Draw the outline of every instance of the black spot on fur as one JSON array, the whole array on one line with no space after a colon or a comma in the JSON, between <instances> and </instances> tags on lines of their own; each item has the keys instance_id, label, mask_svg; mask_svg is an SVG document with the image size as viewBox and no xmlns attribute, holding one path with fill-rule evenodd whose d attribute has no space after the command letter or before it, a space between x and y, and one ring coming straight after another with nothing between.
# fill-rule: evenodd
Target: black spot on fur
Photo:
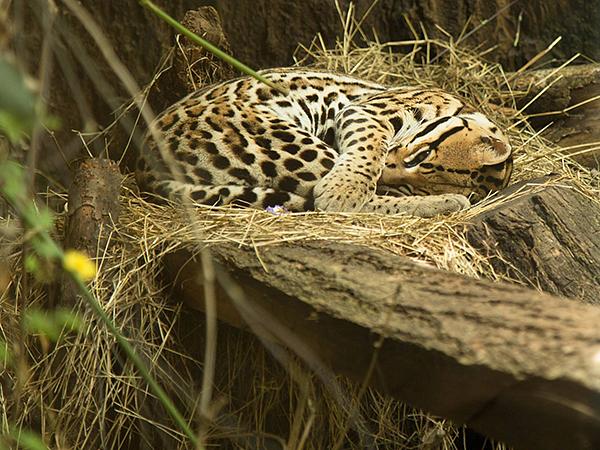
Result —
<instances>
[{"instance_id":1,"label":"black spot on fur","mask_svg":"<svg viewBox=\"0 0 600 450\"><path fill-rule=\"evenodd\" d=\"M277 160L281 158L281 154L276 151L272 150L263 150L262 153L266 155L269 159L273 160Z\"/></svg>"},{"instance_id":2,"label":"black spot on fur","mask_svg":"<svg viewBox=\"0 0 600 450\"><path fill-rule=\"evenodd\" d=\"M255 155L251 153L246 152L241 155L242 162L249 165L254 163L256 158L255 159Z\"/></svg>"},{"instance_id":3,"label":"black spot on fur","mask_svg":"<svg viewBox=\"0 0 600 450\"><path fill-rule=\"evenodd\" d=\"M288 153L294 155L298 153L300 149L300 148L298 145L294 144L287 144L283 146L283 150Z\"/></svg>"},{"instance_id":4,"label":"black spot on fur","mask_svg":"<svg viewBox=\"0 0 600 450\"><path fill-rule=\"evenodd\" d=\"M222 200L220 196L217 194L215 194L207 198L202 202L206 204L208 205L217 206L218 206L222 204Z\"/></svg>"},{"instance_id":5,"label":"black spot on fur","mask_svg":"<svg viewBox=\"0 0 600 450\"><path fill-rule=\"evenodd\" d=\"M259 147L267 149L271 149L272 144L271 140L268 139L263 137L258 137L254 139L256 143Z\"/></svg>"},{"instance_id":6,"label":"black spot on fur","mask_svg":"<svg viewBox=\"0 0 600 450\"><path fill-rule=\"evenodd\" d=\"M281 140L285 142L290 142L288 143L294 142L295 138L294 135L286 131L276 131L272 133L274 137Z\"/></svg>"},{"instance_id":7,"label":"black spot on fur","mask_svg":"<svg viewBox=\"0 0 600 450\"><path fill-rule=\"evenodd\" d=\"M487 176L485 179L486 182L491 183L496 187L500 187L503 184L504 180L491 176Z\"/></svg>"},{"instance_id":8,"label":"black spot on fur","mask_svg":"<svg viewBox=\"0 0 600 450\"><path fill-rule=\"evenodd\" d=\"M299 168L303 167L303 163L299 160L291 158L289 158L284 161L284 167L288 170L292 172L299 169Z\"/></svg>"},{"instance_id":9,"label":"black spot on fur","mask_svg":"<svg viewBox=\"0 0 600 450\"><path fill-rule=\"evenodd\" d=\"M326 159L324 158L320 160L321 165L327 169L332 169L334 165L334 161L331 159Z\"/></svg>"},{"instance_id":10,"label":"black spot on fur","mask_svg":"<svg viewBox=\"0 0 600 450\"><path fill-rule=\"evenodd\" d=\"M229 159L224 156L220 155L218 155L214 157L213 161L212 161L214 166L219 169L225 169L229 167L230 167L230 163Z\"/></svg>"},{"instance_id":11,"label":"black spot on fur","mask_svg":"<svg viewBox=\"0 0 600 450\"><path fill-rule=\"evenodd\" d=\"M249 183L250 184L256 184L257 180L251 175L247 169L243 168L233 168L228 171L230 175L237 178L245 181Z\"/></svg>"},{"instance_id":12,"label":"black spot on fur","mask_svg":"<svg viewBox=\"0 0 600 450\"><path fill-rule=\"evenodd\" d=\"M206 192L202 190L196 190L191 193L191 198L195 201L199 201L203 200L206 196Z\"/></svg>"},{"instance_id":13,"label":"black spot on fur","mask_svg":"<svg viewBox=\"0 0 600 450\"><path fill-rule=\"evenodd\" d=\"M358 111L354 108L348 108L346 109L345 109L341 116L344 119L346 119L351 116L357 113ZM344 127L346 124L347 123L344 123Z\"/></svg>"},{"instance_id":14,"label":"black spot on fur","mask_svg":"<svg viewBox=\"0 0 600 450\"><path fill-rule=\"evenodd\" d=\"M202 184L210 184L212 181L212 174L208 171L205 169L199 167L195 167L197 168L194 168L193 173L201 180Z\"/></svg>"},{"instance_id":15,"label":"black spot on fur","mask_svg":"<svg viewBox=\"0 0 600 450\"><path fill-rule=\"evenodd\" d=\"M175 136L180 137L185 133L185 130L183 124L177 127L173 133Z\"/></svg>"},{"instance_id":16,"label":"black spot on fur","mask_svg":"<svg viewBox=\"0 0 600 450\"><path fill-rule=\"evenodd\" d=\"M327 106L328 105L339 96L337 92L331 92L324 98L324 102Z\"/></svg>"},{"instance_id":17,"label":"black spot on fur","mask_svg":"<svg viewBox=\"0 0 600 450\"><path fill-rule=\"evenodd\" d=\"M389 119L389 121L393 128L395 134L402 128L403 124L403 122L401 118L399 117L393 117Z\"/></svg>"},{"instance_id":18,"label":"black spot on fur","mask_svg":"<svg viewBox=\"0 0 600 450\"><path fill-rule=\"evenodd\" d=\"M299 156L305 161L309 162L315 160L318 154L315 150L309 149L301 152Z\"/></svg>"},{"instance_id":19,"label":"black spot on fur","mask_svg":"<svg viewBox=\"0 0 600 450\"><path fill-rule=\"evenodd\" d=\"M297 177L304 181L313 181L317 179L316 175L314 173L310 172L299 172L295 174Z\"/></svg>"},{"instance_id":20,"label":"black spot on fur","mask_svg":"<svg viewBox=\"0 0 600 450\"><path fill-rule=\"evenodd\" d=\"M190 108L185 110L186 115L191 118L196 118L202 115L203 111L201 108L197 107L193 108Z\"/></svg>"},{"instance_id":21,"label":"black spot on fur","mask_svg":"<svg viewBox=\"0 0 600 450\"><path fill-rule=\"evenodd\" d=\"M330 146L333 146L335 141L335 132L334 128L331 127L327 129L327 130L323 136L323 141Z\"/></svg>"},{"instance_id":22,"label":"black spot on fur","mask_svg":"<svg viewBox=\"0 0 600 450\"><path fill-rule=\"evenodd\" d=\"M276 166L273 162L269 161L262 161L260 165L261 169L265 176L272 178L275 178L277 175L277 171Z\"/></svg>"},{"instance_id":23,"label":"black spot on fur","mask_svg":"<svg viewBox=\"0 0 600 450\"><path fill-rule=\"evenodd\" d=\"M314 196L312 195L310 195L305 201L303 208L304 211L311 211L315 209L314 202Z\"/></svg>"},{"instance_id":24,"label":"black spot on fur","mask_svg":"<svg viewBox=\"0 0 600 450\"><path fill-rule=\"evenodd\" d=\"M216 145L212 142L205 142L204 144L204 148L207 153L214 155L219 153L219 151Z\"/></svg>"},{"instance_id":25,"label":"black spot on fur","mask_svg":"<svg viewBox=\"0 0 600 450\"><path fill-rule=\"evenodd\" d=\"M238 195L235 203L239 202L243 204L250 205L257 201L258 198L255 192L253 192L252 188L245 188L242 194Z\"/></svg>"},{"instance_id":26,"label":"black spot on fur","mask_svg":"<svg viewBox=\"0 0 600 450\"><path fill-rule=\"evenodd\" d=\"M279 189L289 192L295 192L296 188L298 187L299 181L296 179L289 176L286 176L281 179L278 184Z\"/></svg>"},{"instance_id":27,"label":"black spot on fur","mask_svg":"<svg viewBox=\"0 0 600 450\"><path fill-rule=\"evenodd\" d=\"M198 159L197 155L188 153L184 156L185 162L186 162L191 165L195 165L194 166L198 163Z\"/></svg>"},{"instance_id":28,"label":"black spot on fur","mask_svg":"<svg viewBox=\"0 0 600 450\"><path fill-rule=\"evenodd\" d=\"M267 194L263 200L263 207L275 206L279 205L283 205L290 200L290 195L286 192L273 192Z\"/></svg>"}]
</instances>

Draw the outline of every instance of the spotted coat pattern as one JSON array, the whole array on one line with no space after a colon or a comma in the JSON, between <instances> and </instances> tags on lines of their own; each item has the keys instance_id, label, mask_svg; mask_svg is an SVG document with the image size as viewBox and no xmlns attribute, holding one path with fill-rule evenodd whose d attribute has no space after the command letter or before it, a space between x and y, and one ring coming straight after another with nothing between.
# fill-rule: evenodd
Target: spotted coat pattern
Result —
<instances>
[{"instance_id":1,"label":"spotted coat pattern","mask_svg":"<svg viewBox=\"0 0 600 450\"><path fill-rule=\"evenodd\" d=\"M137 180L144 189L176 201L182 194L201 204L216 205L233 203L261 208L280 205L291 211L311 210L404 213L425 217L461 210L469 205L468 197L476 199L507 184L512 168L511 146L498 127L457 97L440 90L407 87L391 88L345 75L294 68L263 71L263 76L290 90L287 95L251 78L239 78L204 88L189 95L162 113L157 119L154 136L161 144L149 136L136 168Z\"/></svg>"}]
</instances>

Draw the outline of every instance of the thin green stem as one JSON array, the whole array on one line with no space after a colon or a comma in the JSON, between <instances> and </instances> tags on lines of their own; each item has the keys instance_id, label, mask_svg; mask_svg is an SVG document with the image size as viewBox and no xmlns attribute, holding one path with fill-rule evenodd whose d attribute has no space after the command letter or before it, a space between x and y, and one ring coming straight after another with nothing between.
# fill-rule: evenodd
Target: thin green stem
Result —
<instances>
[{"instance_id":1,"label":"thin green stem","mask_svg":"<svg viewBox=\"0 0 600 450\"><path fill-rule=\"evenodd\" d=\"M249 67L199 36L188 29L157 6L151 0L138 0L141 5L152 12L179 32L184 35L192 41L240 71L251 76L286 95L290 92L287 89L267 79Z\"/></svg>"}]
</instances>

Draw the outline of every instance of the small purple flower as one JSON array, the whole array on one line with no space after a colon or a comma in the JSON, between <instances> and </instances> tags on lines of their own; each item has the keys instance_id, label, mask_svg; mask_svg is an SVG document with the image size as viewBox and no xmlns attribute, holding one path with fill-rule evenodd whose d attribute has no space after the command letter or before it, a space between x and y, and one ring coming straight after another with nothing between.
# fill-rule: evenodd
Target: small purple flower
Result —
<instances>
[{"instance_id":1,"label":"small purple flower","mask_svg":"<svg viewBox=\"0 0 600 450\"><path fill-rule=\"evenodd\" d=\"M289 212L284 206L280 205L276 205L274 206L269 206L265 208L265 211L272 214L277 215L279 215L284 214Z\"/></svg>"}]
</instances>

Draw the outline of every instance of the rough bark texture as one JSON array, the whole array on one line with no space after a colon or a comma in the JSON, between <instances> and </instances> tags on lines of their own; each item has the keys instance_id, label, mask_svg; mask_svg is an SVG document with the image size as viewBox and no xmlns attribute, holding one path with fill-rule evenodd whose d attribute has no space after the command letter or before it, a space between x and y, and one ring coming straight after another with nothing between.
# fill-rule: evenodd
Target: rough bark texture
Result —
<instances>
[{"instance_id":1,"label":"rough bark texture","mask_svg":"<svg viewBox=\"0 0 600 450\"><path fill-rule=\"evenodd\" d=\"M109 230L118 219L120 210L119 197L121 185L123 178L119 171L118 165L110 160L96 159L82 161L75 172L73 182L69 190L68 213L65 230L64 243L65 248L81 250L92 258L106 247ZM54 301L64 307L75 305L79 290L71 280L65 275L60 286L61 297Z\"/></svg>"},{"instance_id":2,"label":"rough bark texture","mask_svg":"<svg viewBox=\"0 0 600 450\"><path fill-rule=\"evenodd\" d=\"M580 52L597 59L600 55L600 31L596 25L600 19L600 5L596 2L581 0L558 0L551 3L541 0L511 2L507 0L418 0L380 0L362 25L370 37L374 28L381 41L403 40L413 38L407 20L418 30L421 22L429 37L444 37L442 29L454 36L459 36L468 20L473 25L479 25L485 20L497 16L467 40L468 45L499 46L490 58L501 61L509 71L520 66L546 47L559 36L563 37L561 45L552 52L552 56L561 59ZM297 42L308 43L318 31L323 35L325 42L329 44L340 34L341 22L334 3L315 0L300 2L290 2L286 0L248 0L235 2L216 2L215 6L223 19L225 30L235 52L243 59L262 66L289 64ZM357 20L365 13L373 0L355 0ZM340 4L342 11L346 11L349 1L341 0Z\"/></svg>"},{"instance_id":3,"label":"rough bark texture","mask_svg":"<svg viewBox=\"0 0 600 450\"><path fill-rule=\"evenodd\" d=\"M120 208L119 197L121 185L123 178L116 163L102 158L82 161L75 172L73 183L69 191L68 216L64 242L66 248L74 248L84 251L91 256L95 256L98 248L104 248L106 243L107 231L106 227L109 227L118 220ZM105 227L103 236L100 231Z\"/></svg>"},{"instance_id":4,"label":"rough bark texture","mask_svg":"<svg viewBox=\"0 0 600 450\"><path fill-rule=\"evenodd\" d=\"M518 105L522 107L526 105L545 89L548 89L526 109L526 113L538 116L529 120L537 128L541 128L553 121L553 125L546 134L549 139L564 147L600 142L600 64L589 64L564 68L557 72L552 69L538 70L525 72L511 83L512 91L525 93L518 100ZM581 153L585 147L579 147L572 149L568 153L580 153L573 158L579 162L590 167L600 168L600 151L595 144L589 147L597 147L594 151ZM582 103L584 104L575 108L571 108ZM558 81L554 82L557 77L561 77Z\"/></svg>"},{"instance_id":5,"label":"rough bark texture","mask_svg":"<svg viewBox=\"0 0 600 450\"><path fill-rule=\"evenodd\" d=\"M600 208L573 185L555 182L545 188L550 179L540 179L527 183L534 185L528 191L479 216L468 230L468 237L472 244L480 249L483 254L489 257L496 271L533 286L538 286L545 291L581 300L587 303L600 304ZM505 191L506 197L526 188L526 183L520 183Z\"/></svg>"},{"instance_id":6,"label":"rough bark texture","mask_svg":"<svg viewBox=\"0 0 600 450\"><path fill-rule=\"evenodd\" d=\"M279 325L288 330L320 360L335 371L363 382L372 358L376 358L375 372L369 384L412 405L470 426L488 435L520 448L572 449L591 449L600 446L600 391L598 354L600 350L599 309L534 291L520 286L472 279L422 266L406 258L344 244L316 242L273 246L259 250L260 261L253 249L225 245L212 248L216 261L229 270L247 294L246 302L235 301L235 306L224 298L219 301L219 318L237 326L247 320L253 329L261 325L276 339L289 343L289 333L276 333ZM199 267L193 262L183 263L188 256L181 254L171 257L167 264L171 278L179 275L178 284L188 302L202 309L201 288L195 282Z\"/></svg>"}]
</instances>

